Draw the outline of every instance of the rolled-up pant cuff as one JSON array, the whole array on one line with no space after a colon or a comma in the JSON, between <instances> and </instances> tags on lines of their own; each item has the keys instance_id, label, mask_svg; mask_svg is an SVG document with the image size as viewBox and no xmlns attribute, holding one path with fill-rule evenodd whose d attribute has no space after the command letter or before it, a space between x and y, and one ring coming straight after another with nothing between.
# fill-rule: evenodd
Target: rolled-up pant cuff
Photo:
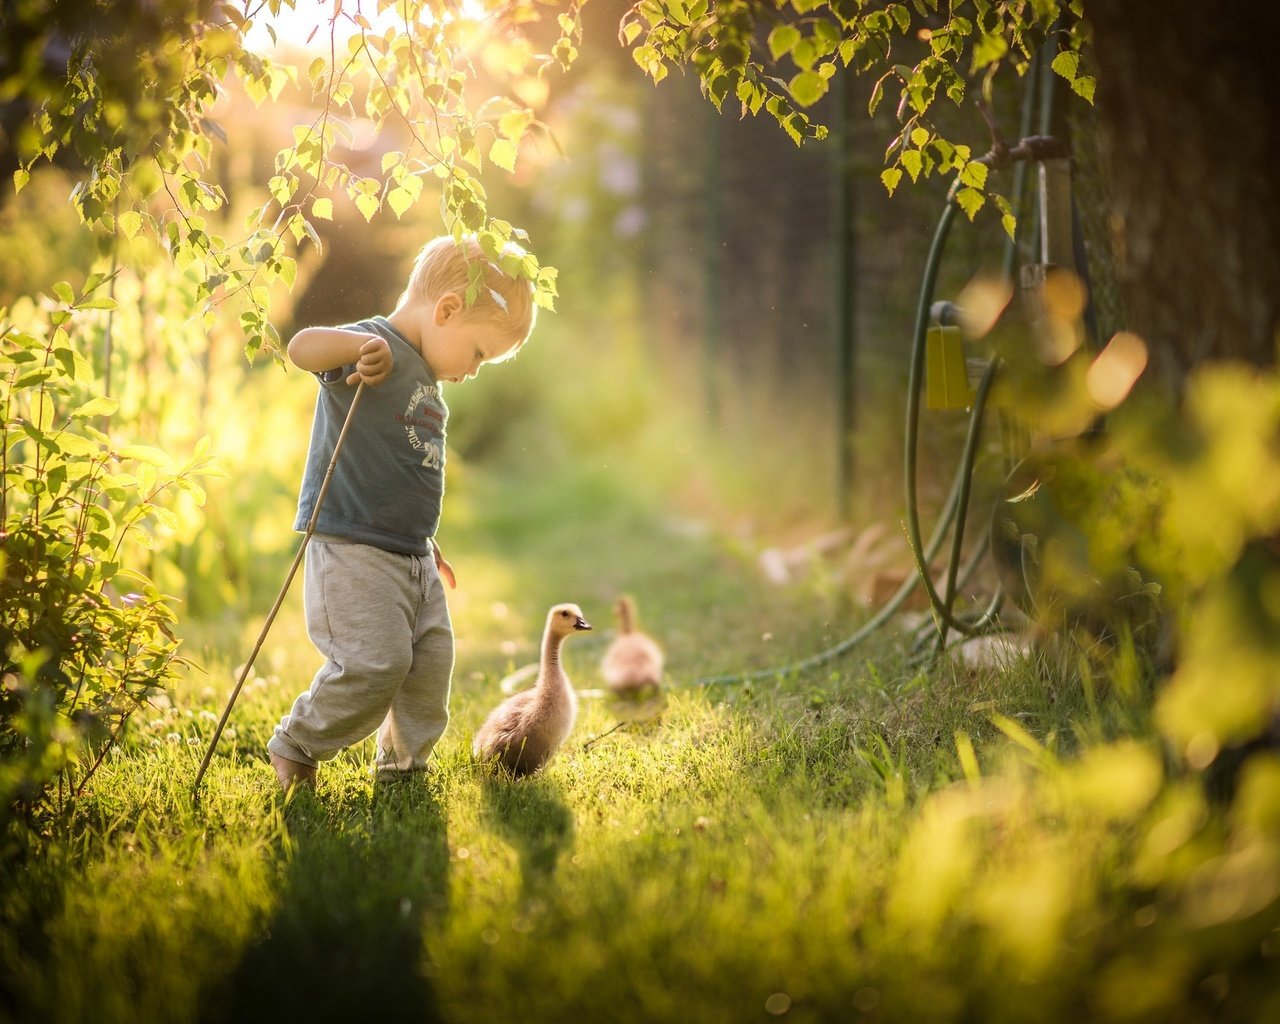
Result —
<instances>
[{"instance_id":1,"label":"rolled-up pant cuff","mask_svg":"<svg viewBox=\"0 0 1280 1024\"><path fill-rule=\"evenodd\" d=\"M278 728L267 744L267 748L269 752L278 756L313 768L318 767L319 762L296 745L287 735Z\"/></svg>"}]
</instances>

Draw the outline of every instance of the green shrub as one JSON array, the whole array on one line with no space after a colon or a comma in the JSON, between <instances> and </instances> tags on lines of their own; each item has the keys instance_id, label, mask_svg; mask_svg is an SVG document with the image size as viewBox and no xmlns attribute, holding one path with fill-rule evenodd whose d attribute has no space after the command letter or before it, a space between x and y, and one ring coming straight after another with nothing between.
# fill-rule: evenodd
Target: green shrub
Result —
<instances>
[{"instance_id":1,"label":"green shrub","mask_svg":"<svg viewBox=\"0 0 1280 1024\"><path fill-rule=\"evenodd\" d=\"M176 468L160 449L117 444L91 421L105 422L117 406L111 398L92 395L93 369L82 353L85 329L115 303L92 294L104 281L91 278L79 300L65 283L53 288L58 300L0 321L0 411L4 428L0 459L0 516L3 520L0 583L0 823L50 803L63 808L81 793L121 734L133 712L167 683L176 668L178 643L170 628L175 619L167 601L146 575L125 563L146 550L152 526L163 526L173 514L161 503L182 489L204 500L195 476L209 472L208 443L201 442L189 462Z\"/></svg>"}]
</instances>

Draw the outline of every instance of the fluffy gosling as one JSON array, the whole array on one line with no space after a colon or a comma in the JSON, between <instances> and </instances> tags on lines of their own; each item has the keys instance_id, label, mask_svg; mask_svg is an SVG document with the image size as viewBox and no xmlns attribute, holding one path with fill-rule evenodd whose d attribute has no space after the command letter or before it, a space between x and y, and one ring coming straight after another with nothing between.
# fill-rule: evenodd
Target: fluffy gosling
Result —
<instances>
[{"instance_id":1,"label":"fluffy gosling","mask_svg":"<svg viewBox=\"0 0 1280 1024\"><path fill-rule=\"evenodd\" d=\"M661 685L664 663L663 652L652 638L636 628L634 603L625 596L618 600L615 610L619 623L619 633L607 649L602 661L601 670L606 686L617 696L633 699L655 696Z\"/></svg>"},{"instance_id":2,"label":"fluffy gosling","mask_svg":"<svg viewBox=\"0 0 1280 1024\"><path fill-rule=\"evenodd\" d=\"M533 687L510 696L492 711L475 735L472 751L479 759L504 767L517 778L539 771L571 732L577 714L577 697L560 662L560 647L567 637L592 628L576 604L561 604L552 607L548 615L542 641L542 650L537 681Z\"/></svg>"}]
</instances>

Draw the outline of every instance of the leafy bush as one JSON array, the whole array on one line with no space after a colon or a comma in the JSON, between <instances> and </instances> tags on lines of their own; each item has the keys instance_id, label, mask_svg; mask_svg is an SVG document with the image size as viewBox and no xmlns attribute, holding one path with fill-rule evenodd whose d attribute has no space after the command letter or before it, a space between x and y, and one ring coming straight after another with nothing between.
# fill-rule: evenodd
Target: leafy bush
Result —
<instances>
[{"instance_id":1,"label":"leafy bush","mask_svg":"<svg viewBox=\"0 0 1280 1024\"><path fill-rule=\"evenodd\" d=\"M0 572L0 823L16 812L28 814L51 800L63 807L81 793L119 737L133 712L167 683L179 662L169 603L146 575L125 564L150 542L149 525L163 526L173 515L161 502L181 489L203 501L195 476L210 472L207 440L199 444L190 460L174 469L161 449L117 444L91 422L111 416L117 403L106 396L92 397L93 368L78 348L94 319L114 306L113 299L93 295L104 279L94 276L78 300L66 283L54 286L58 301L42 311L24 311L21 325L7 316L0 326L0 405L4 439L0 452L0 510L3 526Z\"/></svg>"},{"instance_id":2,"label":"leafy bush","mask_svg":"<svg viewBox=\"0 0 1280 1024\"><path fill-rule=\"evenodd\" d=\"M1118 625L1157 634L1160 685L1155 704L1156 726L1178 760L1195 769L1235 773L1218 755L1280 744L1280 385L1280 373L1231 361L1205 361L1187 376L1183 393L1176 401L1144 373L1148 359L1147 344L1135 334L1120 331L1097 353L1076 341L1068 357L1054 365L1035 356L1035 344L1009 358L1011 388L1028 432L1040 430L1033 488L1007 501L1000 519L1022 517L1033 526L1018 541L1034 540L1039 612L1044 626L1082 616L1081 607L1115 633ZM1077 309L1051 296L1044 320L1060 337L1083 338ZM1154 621L1157 602L1164 621Z\"/></svg>"}]
</instances>

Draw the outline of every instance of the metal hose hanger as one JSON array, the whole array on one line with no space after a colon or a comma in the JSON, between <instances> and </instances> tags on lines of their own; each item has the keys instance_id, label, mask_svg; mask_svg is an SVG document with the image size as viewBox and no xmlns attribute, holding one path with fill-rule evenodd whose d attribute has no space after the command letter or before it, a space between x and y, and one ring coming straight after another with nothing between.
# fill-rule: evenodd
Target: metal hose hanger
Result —
<instances>
[{"instance_id":1,"label":"metal hose hanger","mask_svg":"<svg viewBox=\"0 0 1280 1024\"><path fill-rule=\"evenodd\" d=\"M1003 587L998 585L986 609L969 622L951 612L958 591L976 570L989 549L989 537L984 537L966 565L960 569L968 504L987 401L1001 360L991 358L975 392L962 457L937 525L927 543L922 543L916 479L920 405L928 325L939 267L958 206L954 199L959 183L958 175L949 191L929 248L918 299L909 368L904 453L907 535L917 569L870 619L839 643L806 658L777 667L695 678L690 686L732 685L782 677L820 666L852 650L882 626L900 609L917 585L924 584L937 634L931 658L936 659L945 650L949 631L971 638L998 626L998 614L1004 598ZM1052 99L1050 58L1043 46L1035 56L1022 103L1020 142L1011 149L1002 142L992 121L993 149L980 160L993 169L1014 166L1013 201L1015 210L1021 210L1026 162L1062 155L1063 145L1047 134ZM943 595L939 595L927 570L951 527L955 526ZM1006 238L1001 268L1006 279L1012 279L1017 260L1015 238ZM1039 111L1040 135L1031 135L1037 87L1041 90Z\"/></svg>"}]
</instances>

